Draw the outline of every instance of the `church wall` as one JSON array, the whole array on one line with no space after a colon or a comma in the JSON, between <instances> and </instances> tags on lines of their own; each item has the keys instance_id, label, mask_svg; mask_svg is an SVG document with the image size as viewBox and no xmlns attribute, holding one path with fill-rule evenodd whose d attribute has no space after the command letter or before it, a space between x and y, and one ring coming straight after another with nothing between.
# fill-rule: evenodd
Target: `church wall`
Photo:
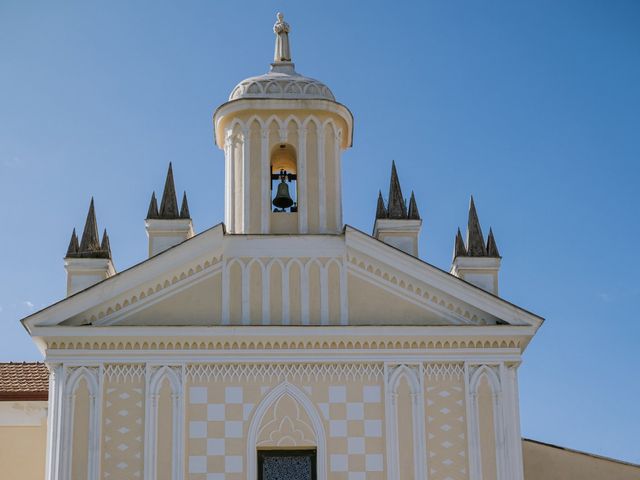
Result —
<instances>
[{"instance_id":1,"label":"church wall","mask_svg":"<svg viewBox=\"0 0 640 480\"><path fill-rule=\"evenodd\" d=\"M33 480L43 480L45 469L45 460L47 429L47 401L0 401L0 455L1 477L8 479Z\"/></svg>"},{"instance_id":2,"label":"church wall","mask_svg":"<svg viewBox=\"0 0 640 480\"><path fill-rule=\"evenodd\" d=\"M263 146L261 138L262 137L260 124L256 119L250 123L249 131L251 148L250 153L250 186L249 190L250 198L250 221L249 223L251 232L261 232L262 220L262 213L261 209L262 199L262 189L260 188L262 181L262 162L263 154L262 150Z\"/></svg>"},{"instance_id":3,"label":"church wall","mask_svg":"<svg viewBox=\"0 0 640 480\"><path fill-rule=\"evenodd\" d=\"M72 416L73 414L73 427L71 449L71 480L83 480L87 477L88 467L89 428L89 392L86 381L81 379L72 397L73 407Z\"/></svg>"}]
</instances>

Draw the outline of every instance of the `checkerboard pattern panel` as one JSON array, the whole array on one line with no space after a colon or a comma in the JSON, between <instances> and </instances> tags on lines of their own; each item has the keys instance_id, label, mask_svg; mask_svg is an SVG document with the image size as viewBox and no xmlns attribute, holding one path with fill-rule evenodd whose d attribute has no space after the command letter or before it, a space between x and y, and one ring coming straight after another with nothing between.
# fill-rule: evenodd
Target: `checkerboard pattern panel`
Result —
<instances>
[{"instance_id":1,"label":"checkerboard pattern panel","mask_svg":"<svg viewBox=\"0 0 640 480\"><path fill-rule=\"evenodd\" d=\"M199 480L244 480L246 474L244 470L245 441L247 428L255 403L247 400L249 398L256 398L259 387L255 385L249 386L236 385L216 386L199 385L188 387L189 416L187 428L189 443L188 471L190 479Z\"/></svg>"},{"instance_id":2,"label":"checkerboard pattern panel","mask_svg":"<svg viewBox=\"0 0 640 480\"><path fill-rule=\"evenodd\" d=\"M244 379L235 383L206 380L189 383L187 390L188 479L193 480L246 480L246 441L248 430L255 408L269 391L281 382L276 380ZM378 384L376 379L334 383L327 379L319 379L315 382L292 382L309 396L323 421L327 439L327 469L331 480L383 480L385 471L384 438L384 407L382 381Z\"/></svg>"},{"instance_id":3,"label":"checkerboard pattern panel","mask_svg":"<svg viewBox=\"0 0 640 480\"><path fill-rule=\"evenodd\" d=\"M382 395L382 386L374 384L351 383L342 385L329 385L317 393L318 407L327 423L329 464L328 469L332 479L357 480L382 480L384 476L384 421L384 407Z\"/></svg>"}]
</instances>

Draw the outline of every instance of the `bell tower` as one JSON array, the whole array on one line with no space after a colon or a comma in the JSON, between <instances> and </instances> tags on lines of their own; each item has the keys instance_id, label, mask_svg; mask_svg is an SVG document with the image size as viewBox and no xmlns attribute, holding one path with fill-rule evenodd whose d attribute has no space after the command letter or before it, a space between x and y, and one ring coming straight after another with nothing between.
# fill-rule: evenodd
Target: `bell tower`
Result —
<instances>
[{"instance_id":1,"label":"bell tower","mask_svg":"<svg viewBox=\"0 0 640 480\"><path fill-rule=\"evenodd\" d=\"M299 74L291 60L291 50L289 40L290 27L279 12L273 30L276 36L274 60L268 73L243 80L232 91L228 101L216 110L213 117L215 142L225 153L225 224L228 232L234 234L336 234L342 231L341 153L352 145L353 117L350 111L338 102L328 87L319 81Z\"/></svg>"}]
</instances>

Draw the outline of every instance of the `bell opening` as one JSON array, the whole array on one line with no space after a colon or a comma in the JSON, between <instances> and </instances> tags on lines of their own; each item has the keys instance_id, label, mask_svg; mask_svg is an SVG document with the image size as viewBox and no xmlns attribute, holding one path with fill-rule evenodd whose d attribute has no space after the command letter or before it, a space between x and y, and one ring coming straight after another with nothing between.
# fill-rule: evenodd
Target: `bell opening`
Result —
<instances>
[{"instance_id":1,"label":"bell opening","mask_svg":"<svg viewBox=\"0 0 640 480\"><path fill-rule=\"evenodd\" d=\"M295 150L291 145L285 144L279 144L272 150L271 159L271 197L274 213L291 213L297 211L297 173L296 154Z\"/></svg>"}]
</instances>

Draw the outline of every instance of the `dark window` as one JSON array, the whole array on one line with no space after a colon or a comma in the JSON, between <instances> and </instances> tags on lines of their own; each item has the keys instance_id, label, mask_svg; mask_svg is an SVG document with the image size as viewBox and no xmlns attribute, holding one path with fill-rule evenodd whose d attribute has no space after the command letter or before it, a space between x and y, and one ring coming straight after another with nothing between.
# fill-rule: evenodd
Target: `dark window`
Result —
<instances>
[{"instance_id":1,"label":"dark window","mask_svg":"<svg viewBox=\"0 0 640 480\"><path fill-rule=\"evenodd\" d=\"M316 450L260 450L258 453L258 480L316 480Z\"/></svg>"}]
</instances>

